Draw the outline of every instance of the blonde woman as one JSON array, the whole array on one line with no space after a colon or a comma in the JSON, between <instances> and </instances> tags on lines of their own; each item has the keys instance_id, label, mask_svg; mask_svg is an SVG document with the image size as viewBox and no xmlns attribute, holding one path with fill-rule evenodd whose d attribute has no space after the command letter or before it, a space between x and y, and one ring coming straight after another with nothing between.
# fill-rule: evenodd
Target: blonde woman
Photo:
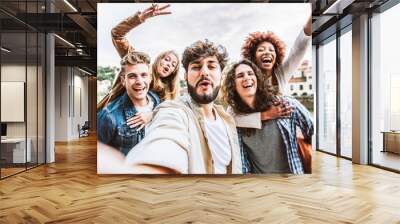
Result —
<instances>
[{"instance_id":1,"label":"blonde woman","mask_svg":"<svg viewBox=\"0 0 400 224\"><path fill-rule=\"evenodd\" d=\"M162 101L166 100L175 99L177 95L179 82L178 77L180 64L178 54L172 50L168 50L159 54L151 66L152 83L150 85L150 90L158 95ZM135 52L134 48L126 37L127 33L144 22L148 19L155 16L171 14L171 12L166 10L171 5L167 5L160 7L156 4L151 4L153 5L142 12L138 12L124 20L114 27L111 32L113 44L121 58L130 52ZM117 97L122 94L124 90L121 85L120 76L118 76L109 94L108 93L98 105L98 111ZM127 121L127 124L133 128L139 125L143 126L152 120L152 113L150 112L145 114L139 113Z\"/></svg>"}]
</instances>

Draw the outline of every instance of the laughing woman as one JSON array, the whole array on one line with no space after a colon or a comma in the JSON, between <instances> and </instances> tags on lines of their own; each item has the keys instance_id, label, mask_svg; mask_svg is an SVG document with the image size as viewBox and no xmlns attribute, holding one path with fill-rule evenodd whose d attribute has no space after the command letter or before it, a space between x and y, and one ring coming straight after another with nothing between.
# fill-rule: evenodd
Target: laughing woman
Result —
<instances>
[{"instance_id":1,"label":"laughing woman","mask_svg":"<svg viewBox=\"0 0 400 224\"><path fill-rule=\"evenodd\" d=\"M176 98L178 91L178 82L179 66L180 66L178 54L172 50L168 50L159 54L151 67L152 82L149 88L158 95L162 101ZM112 41L121 58L130 52L136 51L134 48L126 37L127 33L144 22L148 19L155 16L171 14L171 12L166 10L170 5L166 5L161 7L154 3L152 6L125 19L112 29L111 33L112 37ZM118 78L114 83L114 84L109 94L108 93L98 105L98 110L114 100L117 96L121 94L123 89L120 83L121 83ZM132 128L139 125L143 126L152 120L152 113L142 114L140 113L126 122L132 127Z\"/></svg>"},{"instance_id":2,"label":"laughing woman","mask_svg":"<svg viewBox=\"0 0 400 224\"><path fill-rule=\"evenodd\" d=\"M262 122L262 129L248 128L238 128L239 137L243 146L244 164L249 164L249 173L284 173L303 174L304 171L298 150L296 135L296 127L299 127L306 141L311 142L311 137L313 133L313 125L311 117L306 108L293 98L286 96L277 96L277 91L272 88L263 81L260 69L255 64L245 59L235 64L227 72L224 84L224 98L232 109L234 115L241 115L268 110L273 104L274 98L282 98L289 103L293 111L288 117L275 119Z\"/></svg>"},{"instance_id":3,"label":"laughing woman","mask_svg":"<svg viewBox=\"0 0 400 224\"><path fill-rule=\"evenodd\" d=\"M263 32L254 32L249 34L242 46L242 57L251 61L261 70L261 78L267 82L279 95L287 95L287 87L290 79L301 62L311 41L311 18L310 16L298 35L292 47L288 56L286 58L286 45L282 39L271 31ZM235 120L238 126L243 127L255 127L260 128L262 120L263 121L289 116L293 108L284 100L282 101L275 101L273 105L268 110L258 113L254 113L243 116L235 116Z\"/></svg>"}]
</instances>

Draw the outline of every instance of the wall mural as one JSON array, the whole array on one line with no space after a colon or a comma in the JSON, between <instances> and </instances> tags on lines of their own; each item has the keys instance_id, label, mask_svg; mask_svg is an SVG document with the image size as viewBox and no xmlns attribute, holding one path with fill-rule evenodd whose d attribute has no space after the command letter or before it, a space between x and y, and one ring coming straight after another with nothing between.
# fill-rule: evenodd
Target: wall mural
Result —
<instances>
[{"instance_id":1,"label":"wall mural","mask_svg":"<svg viewBox=\"0 0 400 224\"><path fill-rule=\"evenodd\" d=\"M243 4L178 4L98 3L98 103L97 108L98 174L246 174L250 173L263 174L281 173L302 174L311 172L311 140L314 132L313 119L313 81L311 73L311 5L307 3L289 4L248 3Z\"/></svg>"}]
</instances>

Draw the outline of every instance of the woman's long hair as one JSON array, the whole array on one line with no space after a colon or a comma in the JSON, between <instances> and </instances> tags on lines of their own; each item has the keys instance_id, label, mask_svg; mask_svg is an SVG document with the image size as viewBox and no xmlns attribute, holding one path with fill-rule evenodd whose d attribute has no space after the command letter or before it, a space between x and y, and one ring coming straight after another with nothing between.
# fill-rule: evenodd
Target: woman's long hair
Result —
<instances>
[{"instance_id":1,"label":"woman's long hair","mask_svg":"<svg viewBox=\"0 0 400 224\"><path fill-rule=\"evenodd\" d=\"M173 51L167 51L160 54L156 59L152 65L151 68L152 81L150 85L150 89L159 95L161 100L163 101L167 99L175 99L177 95L178 91L178 77L180 64L178 54ZM126 90L122 84L121 80L124 74L124 70L122 66L120 71L116 78L110 91L97 105L97 111L99 111L103 108L108 104L123 94ZM168 54L172 53L177 59L177 63L175 68L173 72L167 77L163 78L159 75L157 71L157 67L162 59ZM124 59L124 57L121 61L121 66Z\"/></svg>"},{"instance_id":2,"label":"woman's long hair","mask_svg":"<svg viewBox=\"0 0 400 224\"><path fill-rule=\"evenodd\" d=\"M224 82L223 89L224 97L224 101L230 105L236 114L246 114L256 112L262 112L269 109L273 102L276 92L267 83L263 78L262 74L259 68L253 63L246 59L245 59L233 64L227 72ZM237 67L242 64L250 66L254 72L257 82L257 88L256 92L254 108L252 108L246 103L242 99L236 89L235 78L236 80L235 72ZM255 130L246 128L244 132L248 135L253 134Z\"/></svg>"},{"instance_id":3,"label":"woman's long hair","mask_svg":"<svg viewBox=\"0 0 400 224\"><path fill-rule=\"evenodd\" d=\"M121 79L124 74L121 68L121 70L117 76L111 89L103 98L97 105L97 112L104 108L106 105L114 100L118 97L122 95L126 90L124 86L122 84Z\"/></svg>"},{"instance_id":4,"label":"woman's long hair","mask_svg":"<svg viewBox=\"0 0 400 224\"><path fill-rule=\"evenodd\" d=\"M180 64L178 54L174 51L170 50L172 51L166 51L158 55L157 57L152 65L151 71L152 77L152 82L149 88L160 96L161 101L163 101L167 99L175 99L177 95L178 91L178 77ZM168 54L173 54L177 59L177 63L175 68L170 75L164 78L160 77L158 73L157 68L159 65L161 60Z\"/></svg>"}]
</instances>

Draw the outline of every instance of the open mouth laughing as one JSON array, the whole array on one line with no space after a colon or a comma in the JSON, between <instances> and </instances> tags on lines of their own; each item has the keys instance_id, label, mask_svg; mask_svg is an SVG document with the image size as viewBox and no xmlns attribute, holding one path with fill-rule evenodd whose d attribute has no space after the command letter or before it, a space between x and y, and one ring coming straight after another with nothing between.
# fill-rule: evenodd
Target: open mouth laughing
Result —
<instances>
[{"instance_id":1,"label":"open mouth laughing","mask_svg":"<svg viewBox=\"0 0 400 224\"><path fill-rule=\"evenodd\" d=\"M273 56L269 55L265 56L264 55L261 59L261 62L265 65L267 65L272 66L273 60Z\"/></svg>"},{"instance_id":2,"label":"open mouth laughing","mask_svg":"<svg viewBox=\"0 0 400 224\"><path fill-rule=\"evenodd\" d=\"M131 88L134 89L132 90L139 94L144 92L146 88L146 86L141 87L143 86L139 86Z\"/></svg>"},{"instance_id":3,"label":"open mouth laughing","mask_svg":"<svg viewBox=\"0 0 400 224\"><path fill-rule=\"evenodd\" d=\"M253 88L255 86L253 81L247 81L243 83L242 86L244 89L248 89L249 90Z\"/></svg>"}]
</instances>

